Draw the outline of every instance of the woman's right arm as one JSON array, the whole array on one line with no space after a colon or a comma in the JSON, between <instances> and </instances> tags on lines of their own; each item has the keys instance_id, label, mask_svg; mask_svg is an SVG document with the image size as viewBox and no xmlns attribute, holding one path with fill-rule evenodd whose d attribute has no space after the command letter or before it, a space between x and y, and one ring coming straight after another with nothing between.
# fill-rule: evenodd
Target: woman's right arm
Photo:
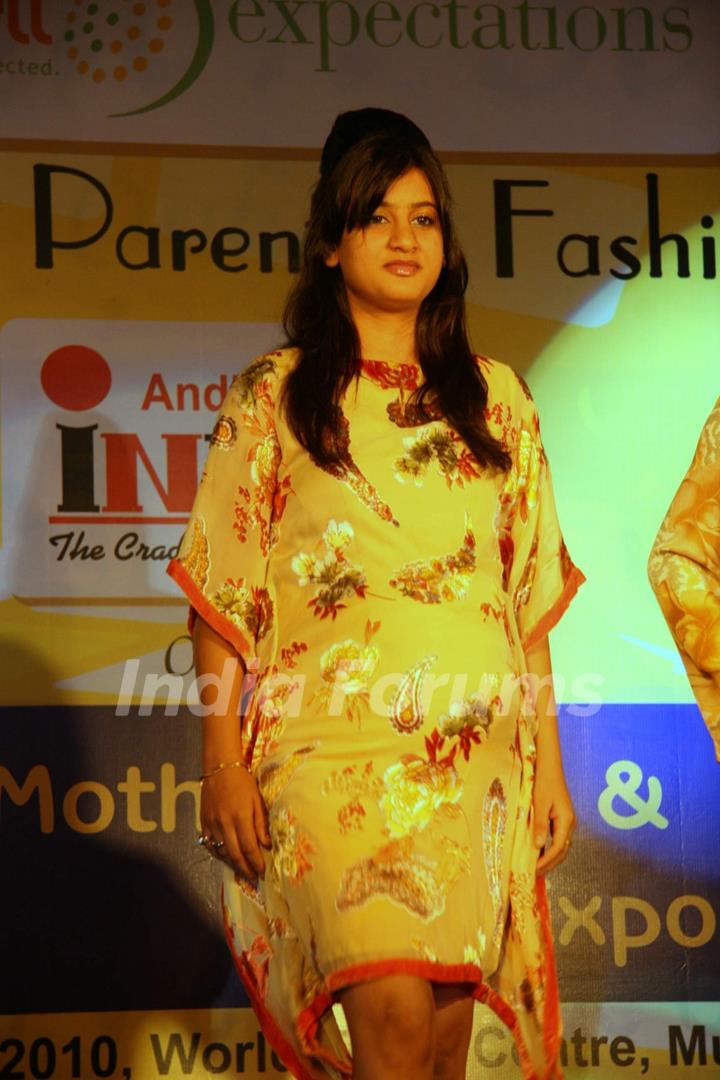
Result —
<instances>
[{"instance_id":1,"label":"woman's right arm","mask_svg":"<svg viewBox=\"0 0 720 1080\"><path fill-rule=\"evenodd\" d=\"M265 862L261 847L271 845L266 809L254 777L245 767L228 768L213 772L219 764L243 760L240 724L240 709L245 666L233 647L198 615L194 622L193 635L196 675L216 675L218 686L203 687L199 695L204 707L202 747L202 774L208 777L202 783L200 818L202 835L224 843L221 857L238 872L252 880L263 875Z\"/></svg>"}]
</instances>

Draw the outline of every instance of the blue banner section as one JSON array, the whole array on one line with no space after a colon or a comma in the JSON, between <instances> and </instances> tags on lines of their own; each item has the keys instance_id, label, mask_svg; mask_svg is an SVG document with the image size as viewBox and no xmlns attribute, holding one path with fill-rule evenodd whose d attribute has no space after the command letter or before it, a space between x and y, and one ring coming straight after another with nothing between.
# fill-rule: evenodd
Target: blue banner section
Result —
<instances>
[{"instance_id":1,"label":"blue banner section","mask_svg":"<svg viewBox=\"0 0 720 1080\"><path fill-rule=\"evenodd\" d=\"M172 716L159 707L150 715L115 716L112 707L0 709L0 856L4 870L4 887L0 892L0 947L4 976L0 983L0 1013L94 1012L106 1010L200 1008L222 998L233 966L221 932L217 865L196 844L196 801L198 797L199 719L184 711Z\"/></svg>"},{"instance_id":2,"label":"blue banner section","mask_svg":"<svg viewBox=\"0 0 720 1080\"><path fill-rule=\"evenodd\" d=\"M551 891L561 985L564 1000L714 1000L720 996L720 940L716 923L720 900L720 770L700 714L694 705L608 704L586 717L578 705L560 709L560 724L566 768L579 822L571 856L552 879Z\"/></svg>"},{"instance_id":3,"label":"blue banner section","mask_svg":"<svg viewBox=\"0 0 720 1080\"><path fill-rule=\"evenodd\" d=\"M0 710L0 850L8 886L0 894L0 947L7 976L0 987L0 1013L188 1008L245 1003L219 928L217 866L195 845L199 720L181 708L176 716L157 706L147 715L116 716L112 707L10 708ZM591 1002L712 1001L719 998L720 942L717 926L720 891L720 769L695 706L605 705L589 716L577 705L560 709L560 725L567 771L579 821L570 858L549 880L562 1000Z\"/></svg>"}]
</instances>

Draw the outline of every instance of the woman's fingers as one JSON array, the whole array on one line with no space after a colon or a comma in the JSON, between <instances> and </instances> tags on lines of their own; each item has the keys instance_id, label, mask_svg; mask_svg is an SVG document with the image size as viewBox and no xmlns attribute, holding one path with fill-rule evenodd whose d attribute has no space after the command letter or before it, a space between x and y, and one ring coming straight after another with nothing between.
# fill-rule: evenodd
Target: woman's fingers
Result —
<instances>
[{"instance_id":1,"label":"woman's fingers","mask_svg":"<svg viewBox=\"0 0 720 1080\"><path fill-rule=\"evenodd\" d=\"M271 841L267 810L264 801L258 791L258 793L253 805L254 811L254 819L256 834L261 844L267 848L271 847Z\"/></svg>"},{"instance_id":2,"label":"woman's fingers","mask_svg":"<svg viewBox=\"0 0 720 1080\"><path fill-rule=\"evenodd\" d=\"M566 831L562 833L553 833L552 838L551 845L544 850L538 861L537 868L537 873L546 873L553 869L565 859L570 850L571 842L568 832Z\"/></svg>"},{"instance_id":3,"label":"woman's fingers","mask_svg":"<svg viewBox=\"0 0 720 1080\"><path fill-rule=\"evenodd\" d=\"M570 849L576 818L569 798L559 800L559 805L542 799L536 800L535 811L535 846L544 847L537 864L537 873L546 873L560 864L567 856Z\"/></svg>"},{"instance_id":4,"label":"woman's fingers","mask_svg":"<svg viewBox=\"0 0 720 1080\"><path fill-rule=\"evenodd\" d=\"M265 868L265 858L260 846L269 847L271 843L267 820L267 812L254 778L246 772L237 771L232 773L217 774L204 788L201 810L204 834L214 841L224 841L220 847L211 843L206 845L209 852L225 861L239 873L251 880L263 875Z\"/></svg>"},{"instance_id":5,"label":"woman's fingers","mask_svg":"<svg viewBox=\"0 0 720 1080\"><path fill-rule=\"evenodd\" d=\"M550 845L545 848L537 864L537 872L546 873L556 867L566 858L569 853L572 841L572 834L574 827L574 819L553 819Z\"/></svg>"},{"instance_id":6,"label":"woman's fingers","mask_svg":"<svg viewBox=\"0 0 720 1080\"><path fill-rule=\"evenodd\" d=\"M218 857L230 865L234 871L251 880L255 880L257 875L242 846L238 839L237 831L231 827L227 827L227 834L228 838L223 848L217 853Z\"/></svg>"},{"instance_id":7,"label":"woman's fingers","mask_svg":"<svg viewBox=\"0 0 720 1080\"><path fill-rule=\"evenodd\" d=\"M235 870L252 881L264 874L264 858L260 849L259 838L256 834L253 817L246 814L252 814L252 809L248 807L243 815L232 818L217 819L211 824L205 827L204 833L216 841L222 840L221 847L209 842L206 846L209 853L228 863Z\"/></svg>"},{"instance_id":8,"label":"woman's fingers","mask_svg":"<svg viewBox=\"0 0 720 1080\"><path fill-rule=\"evenodd\" d=\"M261 849L253 818L249 820L246 819L238 823L238 832L243 855L252 868L252 878L264 876L265 862Z\"/></svg>"}]
</instances>

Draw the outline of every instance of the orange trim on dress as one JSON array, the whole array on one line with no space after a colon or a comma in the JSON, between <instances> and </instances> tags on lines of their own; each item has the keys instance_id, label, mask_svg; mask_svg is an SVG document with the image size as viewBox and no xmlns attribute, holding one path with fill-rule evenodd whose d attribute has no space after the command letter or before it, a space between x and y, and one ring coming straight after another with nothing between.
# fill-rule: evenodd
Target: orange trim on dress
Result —
<instances>
[{"instance_id":1,"label":"orange trim on dress","mask_svg":"<svg viewBox=\"0 0 720 1080\"><path fill-rule=\"evenodd\" d=\"M544 879L538 875L535 880L542 935L545 946L545 956L547 976L543 1039L549 1064L545 1072L539 1073L534 1069L521 1034L516 1013L498 992L483 983L473 996L491 1009L508 1028L516 1043L523 1080L564 1080L559 1061L561 1026L557 977L555 966L550 918Z\"/></svg>"},{"instance_id":2,"label":"orange trim on dress","mask_svg":"<svg viewBox=\"0 0 720 1080\"><path fill-rule=\"evenodd\" d=\"M237 626L219 612L204 594L178 558L174 558L169 564L166 571L185 593L191 605L187 622L188 630L191 634L197 612L216 632L231 644L242 658L247 661L256 655L254 644L244 636Z\"/></svg>"},{"instance_id":3,"label":"orange trim on dress","mask_svg":"<svg viewBox=\"0 0 720 1080\"><path fill-rule=\"evenodd\" d=\"M559 1061L561 1026L557 978L555 969L549 910L544 878L537 876L536 892L545 951L547 976L543 1039L549 1063L548 1068L542 1073L535 1071L520 1030L517 1014L505 1000L483 980L482 970L473 964L443 964L430 961L401 958L358 964L332 973L325 981L327 991L318 994L298 1016L295 1024L298 1037L310 1056L325 1062L347 1077L353 1076L347 1065L317 1043L318 1022L323 1013L339 1000L338 991L362 982L397 974L410 974L436 983L471 984L471 997L490 1008L509 1030L517 1047L523 1080L564 1080ZM253 976L242 955L235 950L231 929L225 923L225 935L239 975L249 996L261 1027L271 1047L299 1080L315 1080L303 1065L268 1011L258 993Z\"/></svg>"},{"instance_id":4,"label":"orange trim on dress","mask_svg":"<svg viewBox=\"0 0 720 1080\"><path fill-rule=\"evenodd\" d=\"M291 1069L296 1080L316 1080L306 1069L266 1008L256 989L254 979L247 969L244 959L235 949L230 928L225 923L225 936L238 973L251 1002L252 1007L262 1031L271 1047L285 1064Z\"/></svg>"},{"instance_id":5,"label":"orange trim on dress","mask_svg":"<svg viewBox=\"0 0 720 1080\"><path fill-rule=\"evenodd\" d=\"M536 878L536 893L539 906L541 926L545 949L545 957L548 976L546 987L544 1038L547 1058L555 1069L547 1074L547 1080L563 1080L563 1074L559 1062L560 1043L562 1032L562 1021L556 965L550 915L545 878L539 874Z\"/></svg>"},{"instance_id":6,"label":"orange trim on dress","mask_svg":"<svg viewBox=\"0 0 720 1080\"><path fill-rule=\"evenodd\" d=\"M557 600L532 629L522 642L522 647L526 651L539 641L543 639L558 622L562 615L568 607L580 586L587 580L584 574L574 564L572 570L566 581L561 595Z\"/></svg>"}]
</instances>

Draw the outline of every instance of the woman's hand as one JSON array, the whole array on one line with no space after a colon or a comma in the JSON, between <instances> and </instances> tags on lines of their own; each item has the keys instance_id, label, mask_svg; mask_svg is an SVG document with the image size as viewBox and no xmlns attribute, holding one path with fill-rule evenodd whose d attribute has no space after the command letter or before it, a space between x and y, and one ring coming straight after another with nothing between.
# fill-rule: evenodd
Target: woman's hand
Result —
<instances>
[{"instance_id":1,"label":"woman's hand","mask_svg":"<svg viewBox=\"0 0 720 1080\"><path fill-rule=\"evenodd\" d=\"M544 768L539 757L533 793L535 844L538 849L544 848L537 864L537 873L544 874L558 866L568 855L576 820L572 801L566 785L562 769Z\"/></svg>"},{"instance_id":2,"label":"woman's hand","mask_svg":"<svg viewBox=\"0 0 720 1080\"><path fill-rule=\"evenodd\" d=\"M536 761L533 797L535 847L543 850L537 864L537 872L543 874L553 869L564 860L569 852L576 820L573 806L564 775L552 683L552 667L548 640L546 636L526 651L527 668L535 684L533 692L538 724L536 736Z\"/></svg>"},{"instance_id":3,"label":"woman's hand","mask_svg":"<svg viewBox=\"0 0 720 1080\"><path fill-rule=\"evenodd\" d=\"M218 768L218 763L243 761L243 750L240 734L245 667L234 648L198 615L193 630L195 666L197 675L213 674L215 684L203 688L200 695L204 707L202 769L206 777L202 783L200 815L201 839L210 853L222 859L238 873L253 881L264 874L265 860L261 847L271 847L267 811L253 775L241 765ZM224 709L217 709L218 700L224 700ZM222 696L217 686L223 688Z\"/></svg>"},{"instance_id":4,"label":"woman's hand","mask_svg":"<svg viewBox=\"0 0 720 1080\"><path fill-rule=\"evenodd\" d=\"M202 785L200 818L203 836L208 838L207 849L230 865L236 872L253 881L264 875L265 857L261 848L269 848L271 844L266 808L255 779L246 769L240 767L222 770L209 776Z\"/></svg>"}]
</instances>

